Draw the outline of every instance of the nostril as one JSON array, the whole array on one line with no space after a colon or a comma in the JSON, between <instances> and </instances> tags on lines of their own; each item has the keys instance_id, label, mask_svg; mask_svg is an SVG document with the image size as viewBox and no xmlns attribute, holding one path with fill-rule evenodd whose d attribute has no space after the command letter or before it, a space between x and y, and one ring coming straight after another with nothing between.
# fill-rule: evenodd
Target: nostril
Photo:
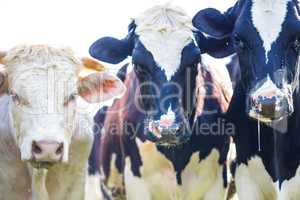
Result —
<instances>
[{"instance_id":1,"label":"nostril","mask_svg":"<svg viewBox=\"0 0 300 200\"><path fill-rule=\"evenodd\" d=\"M61 143L55 153L58 155L62 154L63 152L63 143Z\"/></svg>"},{"instance_id":2,"label":"nostril","mask_svg":"<svg viewBox=\"0 0 300 200\"><path fill-rule=\"evenodd\" d=\"M35 154L41 154L42 152L42 150L40 146L34 141L32 144L32 152Z\"/></svg>"}]
</instances>

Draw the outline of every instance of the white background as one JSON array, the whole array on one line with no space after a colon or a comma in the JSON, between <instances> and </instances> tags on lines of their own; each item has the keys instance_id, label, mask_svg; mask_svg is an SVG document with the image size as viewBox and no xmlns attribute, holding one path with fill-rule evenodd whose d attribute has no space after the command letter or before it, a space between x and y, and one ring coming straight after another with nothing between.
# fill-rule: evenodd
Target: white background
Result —
<instances>
[{"instance_id":1,"label":"white background","mask_svg":"<svg viewBox=\"0 0 300 200\"><path fill-rule=\"evenodd\" d=\"M146 9L158 4L170 2L181 7L192 17L202 8L211 7L215 7L221 10L225 10L234 4L235 0L176 0L172 1L168 0L1 0L0 18L1 22L0 35L0 50L6 50L18 44L42 43L53 44L61 46L67 46L71 47L81 56L88 56L88 47L97 39L104 36L114 36L120 38L124 36L127 32L127 26L132 18L138 15Z\"/></svg>"},{"instance_id":2,"label":"white background","mask_svg":"<svg viewBox=\"0 0 300 200\"><path fill-rule=\"evenodd\" d=\"M214 7L224 11L229 7L234 5L235 0L135 0L0 0L1 4L0 8L0 50L5 51L19 44L51 44L59 46L67 46L72 48L80 56L88 56L88 49L91 44L100 37L111 36L122 38L127 35L127 27L130 22L130 19L135 17L147 9L158 4L164 4L169 2L181 7L192 17L201 9L208 7ZM220 65L224 66L225 61L212 59L209 57L205 57L206 64L210 64L216 66L220 69ZM92 117L97 109L92 105L89 109ZM114 73L119 68L106 64ZM110 105L111 101L102 104Z\"/></svg>"}]
</instances>

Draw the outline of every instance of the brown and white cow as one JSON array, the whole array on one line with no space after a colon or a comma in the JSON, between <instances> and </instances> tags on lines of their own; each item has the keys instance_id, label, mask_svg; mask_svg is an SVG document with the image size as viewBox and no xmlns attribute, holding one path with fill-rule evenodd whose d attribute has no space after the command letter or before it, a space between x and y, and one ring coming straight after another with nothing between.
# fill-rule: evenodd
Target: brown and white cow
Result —
<instances>
[{"instance_id":1,"label":"brown and white cow","mask_svg":"<svg viewBox=\"0 0 300 200\"><path fill-rule=\"evenodd\" d=\"M27 200L31 199L44 200L83 200L84 196L88 159L93 140L93 136L90 129L92 122L82 108L79 109L79 102L96 103L122 95L126 88L119 79L105 71L104 67L96 61L86 58L81 60L76 57L71 50L43 45L26 45L16 47L6 53L2 53L1 62L4 66L0 72L0 200Z\"/></svg>"}]
</instances>

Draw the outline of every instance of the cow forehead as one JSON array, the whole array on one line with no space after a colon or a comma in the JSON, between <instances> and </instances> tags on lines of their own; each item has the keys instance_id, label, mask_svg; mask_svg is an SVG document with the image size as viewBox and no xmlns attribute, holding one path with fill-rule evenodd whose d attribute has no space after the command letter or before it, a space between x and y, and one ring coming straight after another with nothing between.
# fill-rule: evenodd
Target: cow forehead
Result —
<instances>
[{"instance_id":1,"label":"cow forehead","mask_svg":"<svg viewBox=\"0 0 300 200\"><path fill-rule=\"evenodd\" d=\"M45 66L41 66L38 64L31 64L29 67L25 65L16 67L18 69L9 74L10 85L11 89L26 96L30 96L34 97L33 92L41 92L41 95L45 93L49 93L53 91L61 92L70 93L69 89L70 90L74 90L77 79L76 72L67 66L69 65L65 63L52 63Z\"/></svg>"},{"instance_id":2,"label":"cow forehead","mask_svg":"<svg viewBox=\"0 0 300 200\"><path fill-rule=\"evenodd\" d=\"M252 7L251 12L252 18L252 22L258 33L263 42L263 47L265 52L266 62L267 63L269 59L269 52L271 51L272 45L276 42L279 37L283 27L283 23L285 22L287 14L288 8L288 3L292 0L252 0Z\"/></svg>"},{"instance_id":3,"label":"cow forehead","mask_svg":"<svg viewBox=\"0 0 300 200\"><path fill-rule=\"evenodd\" d=\"M11 76L15 76L19 73L23 71L27 71L31 70L35 71L47 70L52 69L66 71L72 71L76 72L77 68L81 65L81 62L76 58L74 54L70 49L64 48L56 48L46 45L22 45L14 48L8 52L6 58L5 56L6 69Z\"/></svg>"},{"instance_id":4,"label":"cow forehead","mask_svg":"<svg viewBox=\"0 0 300 200\"><path fill-rule=\"evenodd\" d=\"M173 76L180 66L181 62L182 51L187 45L193 41L193 31L192 21L190 17L183 11L179 8L168 5L162 6L157 6L148 10L135 19L135 23L137 26L135 32L139 37L139 39L145 47L152 55L157 65L164 71L166 76L169 81Z\"/></svg>"},{"instance_id":5,"label":"cow forehead","mask_svg":"<svg viewBox=\"0 0 300 200\"><path fill-rule=\"evenodd\" d=\"M43 97L45 93L53 92L53 88L56 87L61 84L74 83L76 82L76 77L77 71L81 63L75 56L71 50L66 48L57 48L46 45L21 45L10 50L5 58L5 70L7 71L9 79L9 87L14 90L26 96L26 97L35 98L34 93L40 93L39 97ZM52 88L50 91L49 88Z\"/></svg>"}]
</instances>

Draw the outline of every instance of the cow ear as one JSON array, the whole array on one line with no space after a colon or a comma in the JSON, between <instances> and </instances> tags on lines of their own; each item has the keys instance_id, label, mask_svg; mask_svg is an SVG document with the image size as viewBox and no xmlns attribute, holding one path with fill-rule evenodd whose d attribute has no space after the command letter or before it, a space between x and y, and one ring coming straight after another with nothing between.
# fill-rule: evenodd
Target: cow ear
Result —
<instances>
[{"instance_id":1,"label":"cow ear","mask_svg":"<svg viewBox=\"0 0 300 200\"><path fill-rule=\"evenodd\" d=\"M90 103L98 103L115 98L118 98L122 96L126 90L125 86L121 80L115 76L106 72L94 72L96 73L91 73L91 74L84 77L80 77L79 79L78 86L78 91L80 96L85 100Z\"/></svg>"},{"instance_id":2,"label":"cow ear","mask_svg":"<svg viewBox=\"0 0 300 200\"><path fill-rule=\"evenodd\" d=\"M90 70L100 72L105 71L105 67L99 62L98 61L88 57L85 57L81 59L83 65L83 69L88 70Z\"/></svg>"},{"instance_id":3,"label":"cow ear","mask_svg":"<svg viewBox=\"0 0 300 200\"><path fill-rule=\"evenodd\" d=\"M193 20L193 24L196 28L205 33L213 37L218 38L224 38L230 36L232 32L234 25L234 21L231 21L226 15L221 13L217 10L213 8L208 8L198 12L194 17Z\"/></svg>"},{"instance_id":4,"label":"cow ear","mask_svg":"<svg viewBox=\"0 0 300 200\"><path fill-rule=\"evenodd\" d=\"M109 37L105 37L98 40L92 44L89 50L90 55L95 58L99 60L113 64L117 64L121 62L131 55L133 47L131 39L128 36L124 39L120 40L115 38Z\"/></svg>"},{"instance_id":5,"label":"cow ear","mask_svg":"<svg viewBox=\"0 0 300 200\"><path fill-rule=\"evenodd\" d=\"M205 33L215 38L222 39L228 37L232 34L233 29L235 25L236 20L240 14L245 4L246 0L238 0L233 7L229 8L225 13L221 13L221 12L213 8L208 8L200 11L194 16L193 20L193 24L196 28Z\"/></svg>"},{"instance_id":6,"label":"cow ear","mask_svg":"<svg viewBox=\"0 0 300 200\"><path fill-rule=\"evenodd\" d=\"M235 51L233 43L231 39L231 37L226 37L222 39L218 39L204 36L201 32L195 32L195 39L200 49L202 54L206 53L211 56L215 58L223 58L231 55L235 53Z\"/></svg>"}]
</instances>

